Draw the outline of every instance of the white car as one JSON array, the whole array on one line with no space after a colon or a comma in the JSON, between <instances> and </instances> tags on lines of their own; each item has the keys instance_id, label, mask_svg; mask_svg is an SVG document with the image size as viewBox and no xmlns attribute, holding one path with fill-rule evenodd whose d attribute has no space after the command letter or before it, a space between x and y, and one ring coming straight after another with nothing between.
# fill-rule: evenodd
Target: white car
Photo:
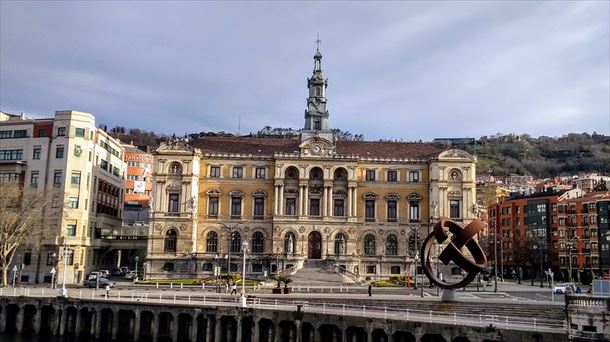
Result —
<instances>
[{"instance_id":1,"label":"white car","mask_svg":"<svg viewBox=\"0 0 610 342\"><path fill-rule=\"evenodd\" d=\"M576 287L574 283L559 283L554 286L553 289L552 289L555 294L565 294L568 288L571 288L573 293L575 292Z\"/></svg>"}]
</instances>

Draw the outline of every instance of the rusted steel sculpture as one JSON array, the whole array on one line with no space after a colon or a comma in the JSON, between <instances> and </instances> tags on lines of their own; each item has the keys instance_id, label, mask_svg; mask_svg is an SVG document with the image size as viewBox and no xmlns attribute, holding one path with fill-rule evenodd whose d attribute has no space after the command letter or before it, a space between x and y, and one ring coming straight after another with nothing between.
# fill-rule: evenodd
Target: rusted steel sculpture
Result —
<instances>
[{"instance_id":1,"label":"rusted steel sculpture","mask_svg":"<svg viewBox=\"0 0 610 342\"><path fill-rule=\"evenodd\" d=\"M474 220L464 228L453 221L446 219L441 219L441 221L435 224L432 232L428 235L423 244L421 251L421 257L423 269L425 274L431 282L444 289L455 289L464 287L476 278L478 273L484 271L487 266L487 259L481 247L473 237L485 227L485 223L477 219ZM430 254L435 243L442 244L449 238L444 228L445 227L453 234L452 238L437 258L446 265L452 261L466 273L466 276L460 281L456 283L448 283L438 277L434 272L431 266L430 258ZM461 250L464 246L468 249L474 260L474 261L467 258Z\"/></svg>"}]
</instances>

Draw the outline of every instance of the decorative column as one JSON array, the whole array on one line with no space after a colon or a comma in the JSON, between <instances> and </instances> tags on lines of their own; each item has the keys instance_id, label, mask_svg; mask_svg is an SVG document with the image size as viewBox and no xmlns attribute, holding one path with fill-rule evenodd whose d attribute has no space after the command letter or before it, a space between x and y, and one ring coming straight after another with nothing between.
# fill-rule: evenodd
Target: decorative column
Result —
<instances>
[{"instance_id":1,"label":"decorative column","mask_svg":"<svg viewBox=\"0 0 610 342\"><path fill-rule=\"evenodd\" d=\"M24 309L26 307L23 305L19 305L19 311L18 311L15 324L16 324L16 330L18 334L21 334L23 330Z\"/></svg>"},{"instance_id":2,"label":"decorative column","mask_svg":"<svg viewBox=\"0 0 610 342\"><path fill-rule=\"evenodd\" d=\"M284 186L282 185L279 186L280 191L279 198L279 215L284 215Z\"/></svg>"},{"instance_id":3,"label":"decorative column","mask_svg":"<svg viewBox=\"0 0 610 342\"><path fill-rule=\"evenodd\" d=\"M221 318L216 316L215 317L215 330L214 332L215 342L221 342L222 332Z\"/></svg>"},{"instance_id":4,"label":"decorative column","mask_svg":"<svg viewBox=\"0 0 610 342\"><path fill-rule=\"evenodd\" d=\"M76 337L80 336L81 330L81 319L82 313L80 310L76 312L76 319L75 326L75 330L74 332Z\"/></svg>"},{"instance_id":5,"label":"decorative column","mask_svg":"<svg viewBox=\"0 0 610 342\"><path fill-rule=\"evenodd\" d=\"M198 333L198 315L194 316L196 317L192 317L191 323L190 336L190 341L197 341Z\"/></svg>"},{"instance_id":6,"label":"decorative column","mask_svg":"<svg viewBox=\"0 0 610 342\"><path fill-rule=\"evenodd\" d=\"M274 213L273 211L274 216L277 215L278 215L279 209L279 187L280 186L276 185L274 187Z\"/></svg>"},{"instance_id":7,"label":"decorative column","mask_svg":"<svg viewBox=\"0 0 610 342\"><path fill-rule=\"evenodd\" d=\"M327 216L334 216L333 208L334 206L333 191L333 187L331 184L328 188L328 199L327 204L328 202L328 207Z\"/></svg>"},{"instance_id":8,"label":"decorative column","mask_svg":"<svg viewBox=\"0 0 610 342\"><path fill-rule=\"evenodd\" d=\"M305 191L304 198L304 215L307 216L309 215L309 187L307 184L304 188L304 193Z\"/></svg>"},{"instance_id":9,"label":"decorative column","mask_svg":"<svg viewBox=\"0 0 610 342\"><path fill-rule=\"evenodd\" d=\"M139 340L140 330L141 321L140 317L141 313L139 310L135 312L134 323L133 330L133 334L132 334L134 342L136 342Z\"/></svg>"},{"instance_id":10,"label":"decorative column","mask_svg":"<svg viewBox=\"0 0 610 342\"><path fill-rule=\"evenodd\" d=\"M323 192L322 211L322 217L327 217L328 215L328 192L329 188L325 185L323 187Z\"/></svg>"},{"instance_id":11,"label":"decorative column","mask_svg":"<svg viewBox=\"0 0 610 342\"><path fill-rule=\"evenodd\" d=\"M205 342L212 342L212 320L210 315L207 315L206 322L206 337Z\"/></svg>"},{"instance_id":12,"label":"decorative column","mask_svg":"<svg viewBox=\"0 0 610 342\"><path fill-rule=\"evenodd\" d=\"M352 187L348 187L347 196L348 194L347 201L347 216L349 217L353 216L352 213L352 203L353 199L352 194Z\"/></svg>"},{"instance_id":13,"label":"decorative column","mask_svg":"<svg viewBox=\"0 0 610 342\"><path fill-rule=\"evenodd\" d=\"M353 191L352 200L353 198L352 207L352 215L353 217L357 217L357 204L358 200L357 195L357 188L355 187L353 187Z\"/></svg>"},{"instance_id":14,"label":"decorative column","mask_svg":"<svg viewBox=\"0 0 610 342\"><path fill-rule=\"evenodd\" d=\"M119 321L119 311L117 310L115 311L113 311L112 328L112 340L117 340Z\"/></svg>"},{"instance_id":15,"label":"decorative column","mask_svg":"<svg viewBox=\"0 0 610 342\"><path fill-rule=\"evenodd\" d=\"M299 185L299 189L298 208L298 216L303 216L304 212L303 203L304 190L304 186L303 185Z\"/></svg>"}]
</instances>

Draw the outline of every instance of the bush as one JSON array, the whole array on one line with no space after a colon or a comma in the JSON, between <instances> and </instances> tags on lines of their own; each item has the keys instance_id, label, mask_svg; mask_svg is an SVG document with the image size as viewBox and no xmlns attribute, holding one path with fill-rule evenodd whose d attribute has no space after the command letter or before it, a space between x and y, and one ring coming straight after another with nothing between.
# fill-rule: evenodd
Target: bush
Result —
<instances>
[{"instance_id":1,"label":"bush","mask_svg":"<svg viewBox=\"0 0 610 342\"><path fill-rule=\"evenodd\" d=\"M379 287L400 287L402 286L394 282L386 280L379 280L381 281L376 281L372 283L372 286Z\"/></svg>"}]
</instances>

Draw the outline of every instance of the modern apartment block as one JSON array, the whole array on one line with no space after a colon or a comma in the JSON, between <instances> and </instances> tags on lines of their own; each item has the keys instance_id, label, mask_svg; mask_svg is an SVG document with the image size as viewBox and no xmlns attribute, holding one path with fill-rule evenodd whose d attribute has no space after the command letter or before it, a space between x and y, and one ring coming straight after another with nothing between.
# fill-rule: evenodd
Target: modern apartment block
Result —
<instances>
[{"instance_id":1,"label":"modern apartment block","mask_svg":"<svg viewBox=\"0 0 610 342\"><path fill-rule=\"evenodd\" d=\"M25 241L14 258L14 263L19 269L19 279L23 282L35 282L50 281L53 267L59 276L63 274L63 266L67 265L65 283L74 283L82 281L87 273L94 269L109 267L116 263L116 254L102 237L102 230L120 227L123 208L125 165L123 158L123 148L119 142L97 127L94 116L88 113L67 110L55 112L54 117L39 119L5 113L0 113L0 181L15 181L26 187L34 187L45 196L52 196L51 206L66 208L60 214L46 217L45 225L50 228L50 232L39 245L36 241Z\"/></svg>"},{"instance_id":2,"label":"modern apartment block","mask_svg":"<svg viewBox=\"0 0 610 342\"><path fill-rule=\"evenodd\" d=\"M582 190L577 188L567 191L550 191L506 199L500 203L489 206L490 240L498 242L498 268L502 268L506 276L522 273L531 276L532 271L537 277L542 263L542 270L550 268L563 279L567 279L570 273L572 279L579 279L585 271L597 275L607 274L610 267L610 253L609 248L610 234L608 228L608 204L610 200L610 192L594 192L585 194ZM492 236L495 230L496 236Z\"/></svg>"}]
</instances>

